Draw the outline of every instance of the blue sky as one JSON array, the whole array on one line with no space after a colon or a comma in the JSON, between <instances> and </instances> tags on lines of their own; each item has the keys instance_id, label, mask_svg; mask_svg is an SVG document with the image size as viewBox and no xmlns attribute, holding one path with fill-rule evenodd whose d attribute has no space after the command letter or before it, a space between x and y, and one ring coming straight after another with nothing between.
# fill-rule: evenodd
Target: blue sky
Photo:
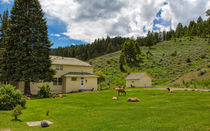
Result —
<instances>
[{"instance_id":1,"label":"blue sky","mask_svg":"<svg viewBox=\"0 0 210 131\"><path fill-rule=\"evenodd\" d=\"M210 1L200 0L178 0L174 1L160 0L120 0L122 1L114 0L70 0L40 0L41 5L47 19L48 31L49 37L52 43L54 43L53 48L84 44L91 43L96 39L108 36L113 37L117 36L128 37L135 36L133 37L141 36L145 36L148 31L164 31L162 30L168 31L170 27L174 29L179 22L183 23L183 25L187 25L190 20L196 20L200 16L206 19L205 15L205 11L210 8ZM14 0L0 0L0 13L2 14L4 10L8 9L11 10Z\"/></svg>"}]
</instances>

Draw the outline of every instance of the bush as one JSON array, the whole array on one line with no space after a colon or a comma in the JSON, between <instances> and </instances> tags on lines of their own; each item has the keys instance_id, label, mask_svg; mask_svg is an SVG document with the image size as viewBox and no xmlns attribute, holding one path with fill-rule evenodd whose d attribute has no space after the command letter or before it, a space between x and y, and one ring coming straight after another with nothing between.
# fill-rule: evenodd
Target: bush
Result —
<instances>
[{"instance_id":1,"label":"bush","mask_svg":"<svg viewBox=\"0 0 210 131\"><path fill-rule=\"evenodd\" d=\"M50 96L50 86L47 84L44 85L38 88L40 88L39 94L41 98L49 98Z\"/></svg>"},{"instance_id":2,"label":"bush","mask_svg":"<svg viewBox=\"0 0 210 131\"><path fill-rule=\"evenodd\" d=\"M206 70L202 70L199 72L199 76L200 76L204 75L207 71Z\"/></svg>"},{"instance_id":3,"label":"bush","mask_svg":"<svg viewBox=\"0 0 210 131\"><path fill-rule=\"evenodd\" d=\"M190 57L189 59L188 57L186 60L187 63L190 63L191 61Z\"/></svg>"},{"instance_id":4,"label":"bush","mask_svg":"<svg viewBox=\"0 0 210 131\"><path fill-rule=\"evenodd\" d=\"M177 51L176 50L170 55L173 56L177 56Z\"/></svg>"},{"instance_id":5,"label":"bush","mask_svg":"<svg viewBox=\"0 0 210 131\"><path fill-rule=\"evenodd\" d=\"M11 115L14 116L15 120L18 120L18 116L22 114L21 110L23 109L21 105L17 105L14 109Z\"/></svg>"},{"instance_id":6,"label":"bush","mask_svg":"<svg viewBox=\"0 0 210 131\"><path fill-rule=\"evenodd\" d=\"M21 90L16 90L14 86L10 85L2 85L4 86L0 87L0 110L11 110L15 107L17 106L15 105L22 105L20 106L25 107L26 101L24 97L20 91Z\"/></svg>"},{"instance_id":7,"label":"bush","mask_svg":"<svg viewBox=\"0 0 210 131\"><path fill-rule=\"evenodd\" d=\"M199 57L203 59L206 58L206 54L203 54Z\"/></svg>"}]
</instances>

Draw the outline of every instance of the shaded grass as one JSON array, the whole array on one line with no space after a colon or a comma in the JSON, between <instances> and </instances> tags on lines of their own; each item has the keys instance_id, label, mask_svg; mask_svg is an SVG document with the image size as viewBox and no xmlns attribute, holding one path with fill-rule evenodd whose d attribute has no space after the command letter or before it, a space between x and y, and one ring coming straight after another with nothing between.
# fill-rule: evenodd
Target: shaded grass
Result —
<instances>
[{"instance_id":1,"label":"shaded grass","mask_svg":"<svg viewBox=\"0 0 210 131\"><path fill-rule=\"evenodd\" d=\"M112 130L110 131L120 130L124 131L131 130L133 131L138 130L163 130L167 131L174 130L209 130L210 128L209 121L210 123L210 97L209 92L176 91L172 95L165 90L156 90L134 89L127 89L127 96L120 96L118 101L114 101L110 98L117 96L117 92L113 90L108 90L99 92L83 93L68 94L63 98L35 99L27 101L26 109L22 111L24 113L18 118L23 121L12 121L11 111L0 111L0 129L7 129L9 128L15 131L34 130L40 130L42 127L30 127L26 126L26 122L45 120L49 120L55 123L49 127L42 130L80 131L88 130L95 131L101 130L103 131ZM127 102L127 97L136 97L140 98L140 102L136 103L131 103ZM49 110L49 116L45 115L47 110Z\"/></svg>"}]
</instances>

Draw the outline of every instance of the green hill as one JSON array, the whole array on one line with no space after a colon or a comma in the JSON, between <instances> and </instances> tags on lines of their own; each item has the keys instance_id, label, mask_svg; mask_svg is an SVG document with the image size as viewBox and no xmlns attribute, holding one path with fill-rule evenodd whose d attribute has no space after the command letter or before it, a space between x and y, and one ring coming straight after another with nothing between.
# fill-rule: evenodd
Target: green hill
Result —
<instances>
[{"instance_id":1,"label":"green hill","mask_svg":"<svg viewBox=\"0 0 210 131\"><path fill-rule=\"evenodd\" d=\"M106 86L108 82L112 85L125 84L125 78L128 73L137 72L146 72L153 76L153 85L162 85L171 84L185 74L195 70L199 70L206 67L206 72L209 72L210 60L210 45L206 39L195 37L192 40L186 37L184 38L174 40L161 42L151 48L152 55L147 60L146 55L143 63L136 65L125 66L126 74L120 71L119 61L120 51L98 57L94 59L90 60L93 64L95 72L102 71L105 75L106 81L100 84L102 86ZM199 87L202 88L210 88L209 82L209 78L207 76L207 86L205 83L205 87ZM146 47L142 47L144 53L149 49Z\"/></svg>"}]
</instances>

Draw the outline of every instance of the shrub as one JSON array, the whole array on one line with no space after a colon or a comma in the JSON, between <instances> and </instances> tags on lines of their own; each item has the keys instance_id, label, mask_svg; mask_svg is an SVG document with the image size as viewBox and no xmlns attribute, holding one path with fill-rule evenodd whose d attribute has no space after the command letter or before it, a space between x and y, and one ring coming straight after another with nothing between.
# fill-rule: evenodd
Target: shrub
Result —
<instances>
[{"instance_id":1,"label":"shrub","mask_svg":"<svg viewBox=\"0 0 210 131\"><path fill-rule=\"evenodd\" d=\"M14 119L17 120L18 120L18 116L22 114L21 110L23 109L21 105L17 105L13 110L12 114L10 115L14 116Z\"/></svg>"},{"instance_id":2,"label":"shrub","mask_svg":"<svg viewBox=\"0 0 210 131\"><path fill-rule=\"evenodd\" d=\"M200 76L204 75L207 71L206 70L202 70L199 72L199 76Z\"/></svg>"},{"instance_id":3,"label":"shrub","mask_svg":"<svg viewBox=\"0 0 210 131\"><path fill-rule=\"evenodd\" d=\"M50 96L50 86L47 84L42 85L44 86L39 87L40 89L39 94L41 98L49 98Z\"/></svg>"},{"instance_id":4,"label":"shrub","mask_svg":"<svg viewBox=\"0 0 210 131\"><path fill-rule=\"evenodd\" d=\"M176 56L177 55L177 51L176 50L170 55L172 56Z\"/></svg>"},{"instance_id":5,"label":"shrub","mask_svg":"<svg viewBox=\"0 0 210 131\"><path fill-rule=\"evenodd\" d=\"M188 57L186 60L187 63L190 63L191 61L190 57L189 59Z\"/></svg>"},{"instance_id":6,"label":"shrub","mask_svg":"<svg viewBox=\"0 0 210 131\"><path fill-rule=\"evenodd\" d=\"M15 107L17 106L15 105L22 105L20 106L25 107L26 101L24 97L20 91L21 90L16 90L14 86L10 85L2 85L4 86L0 87L0 110L11 110Z\"/></svg>"},{"instance_id":7,"label":"shrub","mask_svg":"<svg viewBox=\"0 0 210 131\"><path fill-rule=\"evenodd\" d=\"M203 54L199 57L203 59L206 58L206 54Z\"/></svg>"}]
</instances>

